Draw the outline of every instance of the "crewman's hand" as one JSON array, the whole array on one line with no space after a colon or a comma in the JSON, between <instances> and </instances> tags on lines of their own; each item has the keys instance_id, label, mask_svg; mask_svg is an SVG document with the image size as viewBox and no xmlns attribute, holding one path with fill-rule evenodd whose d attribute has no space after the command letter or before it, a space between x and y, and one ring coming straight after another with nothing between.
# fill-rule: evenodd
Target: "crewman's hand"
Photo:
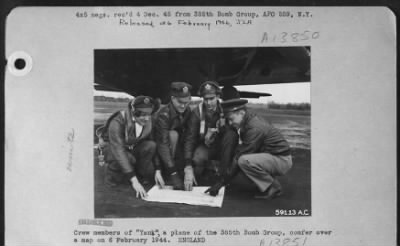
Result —
<instances>
[{"instance_id":1,"label":"crewman's hand","mask_svg":"<svg viewBox=\"0 0 400 246\"><path fill-rule=\"evenodd\" d=\"M216 128L209 128L207 131L206 136L205 134L204 142L207 147L210 147L211 145L215 140L217 133L218 129Z\"/></svg>"},{"instance_id":2,"label":"crewman's hand","mask_svg":"<svg viewBox=\"0 0 400 246\"><path fill-rule=\"evenodd\" d=\"M185 190L187 191L191 191L193 188L193 184L197 185L197 181L196 181L193 169L194 168L190 165L189 165L184 168L184 182Z\"/></svg>"},{"instance_id":3,"label":"crewman's hand","mask_svg":"<svg viewBox=\"0 0 400 246\"><path fill-rule=\"evenodd\" d=\"M132 184L133 189L136 191L136 197L140 197L142 199L145 197L147 197L147 194L145 190L138 180L136 176L135 176L130 179L130 180Z\"/></svg>"},{"instance_id":4,"label":"crewman's hand","mask_svg":"<svg viewBox=\"0 0 400 246\"><path fill-rule=\"evenodd\" d=\"M219 191L223 186L223 183L221 182L219 182L215 184L206 190L204 193L208 193L212 196L214 196L218 195Z\"/></svg>"},{"instance_id":5,"label":"crewman's hand","mask_svg":"<svg viewBox=\"0 0 400 246\"><path fill-rule=\"evenodd\" d=\"M217 124L217 128L219 128L219 129L224 127L226 123L226 122L225 118L221 118L221 119L217 121L216 126Z\"/></svg>"},{"instance_id":6,"label":"crewman's hand","mask_svg":"<svg viewBox=\"0 0 400 246\"><path fill-rule=\"evenodd\" d=\"M160 170L156 170L155 175L155 181L156 185L160 186L161 189L163 189L165 185L165 183L161 174L161 171Z\"/></svg>"}]
</instances>

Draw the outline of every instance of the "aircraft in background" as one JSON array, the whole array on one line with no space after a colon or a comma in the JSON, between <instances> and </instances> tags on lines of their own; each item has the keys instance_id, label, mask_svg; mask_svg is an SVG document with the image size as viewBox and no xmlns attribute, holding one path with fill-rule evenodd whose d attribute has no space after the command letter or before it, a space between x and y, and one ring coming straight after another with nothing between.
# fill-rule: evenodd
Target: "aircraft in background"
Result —
<instances>
[{"instance_id":1,"label":"aircraft in background","mask_svg":"<svg viewBox=\"0 0 400 246\"><path fill-rule=\"evenodd\" d=\"M297 47L290 47L212 48L179 48L157 49L121 49L95 50L95 74L94 89L99 90L124 92L133 96L146 95L161 99L162 103L166 103L170 99L168 94L170 82L177 81L185 81L193 86L193 95L195 95L201 83L209 80L216 81L223 87L229 87L237 85L249 85L283 83L310 82L310 47ZM264 96L272 96L268 93L247 91L239 91L242 98L258 98Z\"/></svg>"},{"instance_id":2,"label":"aircraft in background","mask_svg":"<svg viewBox=\"0 0 400 246\"><path fill-rule=\"evenodd\" d=\"M184 81L190 83L193 87L193 95L195 95L201 83L210 80L216 81L225 89L239 85L248 85L303 82L310 82L310 47L259 47L255 48L200 48L154 49L94 50L94 89L99 90L124 92L133 96L145 95L161 99L162 103L169 101L170 83L174 81ZM292 152L297 163L285 179L280 180L285 187L285 199L276 199L270 207L267 202L249 199L248 190L232 189L226 193L227 199L224 203L224 208L220 210L200 208L178 204L160 204L156 210L149 209L149 205L138 200L130 199L135 209L126 206L127 198L132 197L132 190L128 187L115 190L104 185L104 156L96 143L94 147L99 153L94 155L95 166L95 218L119 217L123 218L142 217L208 217L212 216L217 217L236 216L241 211L245 211L246 216L273 216L277 207L288 210L294 207L301 211L311 212L311 151L297 149ZM307 141L298 136L310 139L309 116L290 118L290 124L298 122L296 129L303 127L301 131L295 130L296 144L300 141ZM120 109L111 104L106 114L103 107L99 112L97 122L95 117L95 129L106 121L110 114ZM268 96L272 94L255 91L239 91L242 98L257 98L263 96ZM281 114L274 119L281 121Z\"/></svg>"}]
</instances>

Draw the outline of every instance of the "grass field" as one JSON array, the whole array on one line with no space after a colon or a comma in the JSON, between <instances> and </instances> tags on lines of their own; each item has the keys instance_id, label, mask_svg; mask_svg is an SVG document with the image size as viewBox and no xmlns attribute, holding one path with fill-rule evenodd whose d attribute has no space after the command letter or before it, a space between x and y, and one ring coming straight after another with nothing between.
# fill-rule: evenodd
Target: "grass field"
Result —
<instances>
[{"instance_id":1,"label":"grass field","mask_svg":"<svg viewBox=\"0 0 400 246\"><path fill-rule=\"evenodd\" d=\"M282 110L274 110L266 108L261 105L249 105L250 110L274 124L282 133L289 142L292 148L293 168L284 176L278 178L284 188L284 196L269 201L253 199L254 187L249 189L234 183L226 189L224 200L222 208L217 208L169 203L146 202L135 197L135 193L129 185L121 185L115 188L110 188L104 184L104 167L98 166L97 151L94 152L95 196L95 218L109 218L186 217L252 217L275 216L276 209L285 210L307 210L311 216L311 184L310 115L310 111ZM103 123L114 112L127 107L126 103L112 102L103 102L95 101L95 116L94 123L95 127ZM145 186L147 190L152 186Z\"/></svg>"}]
</instances>

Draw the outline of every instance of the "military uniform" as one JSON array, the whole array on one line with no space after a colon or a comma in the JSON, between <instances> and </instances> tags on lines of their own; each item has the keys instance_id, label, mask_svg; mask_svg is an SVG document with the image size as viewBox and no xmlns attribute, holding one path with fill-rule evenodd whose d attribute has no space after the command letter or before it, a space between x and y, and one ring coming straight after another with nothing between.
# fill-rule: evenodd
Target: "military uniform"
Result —
<instances>
[{"instance_id":1,"label":"military uniform","mask_svg":"<svg viewBox=\"0 0 400 246\"><path fill-rule=\"evenodd\" d=\"M233 160L232 165L225 175L223 181L213 186L209 194L216 195L220 187L229 183L240 170L259 188L260 192L256 197L269 199L281 194L281 187L276 177L286 174L292 166L292 159L289 145L279 131L269 123L254 114L247 112L245 106L248 100L242 99L232 99L221 103L225 114L243 109L246 111L238 130L239 139Z\"/></svg>"},{"instance_id":2,"label":"military uniform","mask_svg":"<svg viewBox=\"0 0 400 246\"><path fill-rule=\"evenodd\" d=\"M231 142L238 142L238 134L230 127L225 125L225 121L220 103L218 101L215 110L208 110L203 101L193 110L188 123L188 129L184 149L184 155L186 160L192 160L194 164L196 176L202 175L204 168L207 168L219 172L219 169L225 169L232 159L234 148ZM205 95L220 95L220 90L218 84L215 82L207 81L200 86L199 92L199 96L203 97ZM220 160L220 164L217 167L212 160Z\"/></svg>"},{"instance_id":3,"label":"military uniform","mask_svg":"<svg viewBox=\"0 0 400 246\"><path fill-rule=\"evenodd\" d=\"M170 103L160 110L157 118L155 128L155 138L157 145L157 149L159 157L166 170L169 174L178 170L174 159L175 159L176 150L179 142L183 146L183 139L182 137L185 133L187 127L187 123L189 119L191 113L188 107L183 114L179 114L171 103Z\"/></svg>"},{"instance_id":4,"label":"military uniform","mask_svg":"<svg viewBox=\"0 0 400 246\"><path fill-rule=\"evenodd\" d=\"M235 160L242 171L258 186L260 191L266 191L274 181L279 185L275 179L276 176L281 176L287 173L292 166L292 162L289 144L283 137L279 131L266 121L253 114L246 113L242 125L239 130L240 143L237 148L234 160Z\"/></svg>"},{"instance_id":5,"label":"military uniform","mask_svg":"<svg viewBox=\"0 0 400 246\"><path fill-rule=\"evenodd\" d=\"M183 146L184 134L186 133L187 125L191 112L189 107L186 107L184 111L180 113L175 107L171 101L170 103L160 110L157 117L155 127L155 138L157 145L157 151L165 172L165 174L170 175L182 170L184 163L178 162L175 161L176 153L178 147ZM191 95L190 90L192 86L184 82L173 82L171 85L171 96L181 98L190 97Z\"/></svg>"},{"instance_id":6,"label":"military uniform","mask_svg":"<svg viewBox=\"0 0 400 246\"><path fill-rule=\"evenodd\" d=\"M153 110L153 100L149 97L139 96L128 105L131 107L117 113L110 121L108 128L108 135L109 143L104 150L104 155L108 164L107 167L106 182L111 185L115 182L122 182L123 179L128 180L135 176L139 176L139 178L146 178L152 181L152 177L156 169L160 169L160 165L156 153L156 144L153 135L153 123L151 119L143 126L138 124L132 114L132 107L136 107L136 111L145 110Z\"/></svg>"}]
</instances>

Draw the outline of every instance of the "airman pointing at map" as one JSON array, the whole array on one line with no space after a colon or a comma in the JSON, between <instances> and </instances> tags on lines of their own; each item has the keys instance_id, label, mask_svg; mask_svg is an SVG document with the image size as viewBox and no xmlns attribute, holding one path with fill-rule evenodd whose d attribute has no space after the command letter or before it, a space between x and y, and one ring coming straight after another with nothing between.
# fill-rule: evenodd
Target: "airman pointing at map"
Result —
<instances>
[{"instance_id":1,"label":"airman pointing at map","mask_svg":"<svg viewBox=\"0 0 400 246\"><path fill-rule=\"evenodd\" d=\"M184 136L187 130L187 122L191 113L189 106L191 99L191 91L192 86L184 82L173 82L170 89L171 99L170 103L160 110L156 121L155 134L157 145L158 154L163 165L163 167L169 183L175 190L182 190L196 183L192 164L176 161L176 157L177 149L182 150L184 143ZM184 173L185 187L181 176L182 176L182 170Z\"/></svg>"},{"instance_id":2,"label":"airman pointing at map","mask_svg":"<svg viewBox=\"0 0 400 246\"><path fill-rule=\"evenodd\" d=\"M148 195L141 183L150 181L154 175L155 182L164 187L164 181L161 175L159 162L156 153L156 144L153 140L153 129L152 114L156 109L155 101L151 97L145 96L138 96L130 102L126 109L115 113L109 118L105 126L101 130L107 131L109 143L104 150L104 155L108 164L106 168L106 174L105 181L110 186L114 186L125 181L130 182L133 188L136 192L136 196L142 198Z\"/></svg>"},{"instance_id":3,"label":"airman pointing at map","mask_svg":"<svg viewBox=\"0 0 400 246\"><path fill-rule=\"evenodd\" d=\"M255 194L255 198L264 199L270 199L282 195L282 187L276 177L286 174L292 167L291 151L288 143L277 129L260 117L247 111L246 105L248 101L244 99L236 98L224 101L221 104L226 118L231 126L235 128L239 135L239 140L233 160L232 164L225 173L222 179L205 192L213 196L217 195L220 188L225 185L229 184L232 179L241 171L258 187L259 192Z\"/></svg>"}]
</instances>

